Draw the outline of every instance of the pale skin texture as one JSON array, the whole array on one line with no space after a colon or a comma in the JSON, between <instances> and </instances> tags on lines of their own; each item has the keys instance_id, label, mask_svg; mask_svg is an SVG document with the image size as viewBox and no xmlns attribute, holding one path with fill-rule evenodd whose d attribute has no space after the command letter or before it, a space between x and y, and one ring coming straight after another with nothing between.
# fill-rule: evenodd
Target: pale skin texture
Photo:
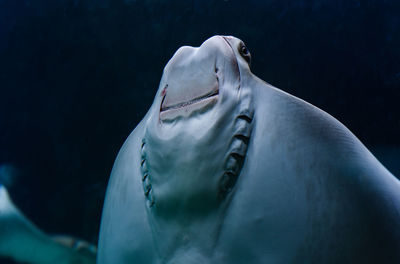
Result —
<instances>
[{"instance_id":1,"label":"pale skin texture","mask_svg":"<svg viewBox=\"0 0 400 264\"><path fill-rule=\"evenodd\" d=\"M249 57L243 48L243 43L237 38L216 36L206 41L198 48L185 47L178 50L166 66L152 107L124 144L114 165L107 193L101 226L98 264L119 263L172 263L176 264L197 263L400 263L400 184L347 128L327 113L262 81L250 72ZM223 176L231 166L239 174L225 182ZM234 152L237 159L244 158L232 166L227 165ZM195 99L207 94L215 96L197 102ZM214 94L216 82L220 93Z\"/></svg>"},{"instance_id":2,"label":"pale skin texture","mask_svg":"<svg viewBox=\"0 0 400 264\"><path fill-rule=\"evenodd\" d=\"M94 264L96 260L95 248L90 248L90 244L81 244L79 249L70 244L72 238L64 237L57 237L53 238L41 231L20 212L12 202L4 186L0 186L0 255L14 260L19 263L34 264Z\"/></svg>"}]
</instances>

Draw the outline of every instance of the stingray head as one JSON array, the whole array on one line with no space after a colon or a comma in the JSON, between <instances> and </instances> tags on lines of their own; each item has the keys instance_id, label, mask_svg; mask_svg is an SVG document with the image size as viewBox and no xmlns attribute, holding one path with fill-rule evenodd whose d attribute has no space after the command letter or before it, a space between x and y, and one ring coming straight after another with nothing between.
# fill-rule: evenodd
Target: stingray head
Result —
<instances>
[{"instance_id":1,"label":"stingray head","mask_svg":"<svg viewBox=\"0 0 400 264\"><path fill-rule=\"evenodd\" d=\"M141 148L143 178L146 197L161 215L171 215L171 212L185 211L208 212L218 207L219 203L232 187L238 175L247 147L252 117L251 88L245 79L251 77L250 68L250 55L242 41L234 37L216 36L207 40L199 47L183 47L178 49L165 68L154 103L146 118L146 128Z\"/></svg>"},{"instance_id":2,"label":"stingray head","mask_svg":"<svg viewBox=\"0 0 400 264\"><path fill-rule=\"evenodd\" d=\"M250 63L250 54L242 41L234 37L216 36L204 42L201 46L196 48L185 46L179 49L165 67L160 86L159 97L160 95L159 119L163 122L169 122L179 118L187 118L201 114L211 109L217 104L219 100L225 100L229 93L234 94L240 85L240 75L239 64L244 62L245 66L249 67ZM228 89L233 89L233 91L228 91Z\"/></svg>"}]
</instances>

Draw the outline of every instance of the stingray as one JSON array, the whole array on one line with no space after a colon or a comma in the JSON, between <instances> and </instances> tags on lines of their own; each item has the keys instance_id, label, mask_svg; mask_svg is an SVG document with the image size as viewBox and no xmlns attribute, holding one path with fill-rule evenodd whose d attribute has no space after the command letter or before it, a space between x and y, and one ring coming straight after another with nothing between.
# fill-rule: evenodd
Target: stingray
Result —
<instances>
[{"instance_id":1,"label":"stingray","mask_svg":"<svg viewBox=\"0 0 400 264\"><path fill-rule=\"evenodd\" d=\"M400 183L345 126L327 113L308 103L276 88L258 78L250 71L251 55L243 42L235 37L214 36L198 47L181 47L166 65L153 104L147 114L127 139L118 155L111 174L102 218L98 260L99 264L120 263L167 263L171 264L208 263L400 263Z\"/></svg>"},{"instance_id":2,"label":"stingray","mask_svg":"<svg viewBox=\"0 0 400 264\"><path fill-rule=\"evenodd\" d=\"M41 230L32 222L16 207L10 198L7 190L4 186L0 184L0 256L8 258L18 262L18 263L35 264L94 264L96 261L96 255L95 248L86 242L78 240L72 237L63 235L55 236L49 236Z\"/></svg>"}]
</instances>

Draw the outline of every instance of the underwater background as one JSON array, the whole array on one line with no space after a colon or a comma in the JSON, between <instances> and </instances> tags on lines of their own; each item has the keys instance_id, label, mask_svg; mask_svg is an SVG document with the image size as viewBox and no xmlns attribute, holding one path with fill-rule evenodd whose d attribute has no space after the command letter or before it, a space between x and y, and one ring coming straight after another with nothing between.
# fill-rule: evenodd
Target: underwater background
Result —
<instances>
[{"instance_id":1,"label":"underwater background","mask_svg":"<svg viewBox=\"0 0 400 264\"><path fill-rule=\"evenodd\" d=\"M252 70L258 77L279 88L303 99L326 111L344 123L378 158L395 175L400 178L400 0L295 0L291 1L271 0L90 0L0 0L0 180L9 190L11 197L24 214L42 229L51 234L71 234L97 244L102 205L108 180L115 157L124 141L152 104L164 66L179 47L185 45L198 46L206 39L216 34L233 35L243 40L252 54ZM12 263L1 259L0 263Z\"/></svg>"}]
</instances>

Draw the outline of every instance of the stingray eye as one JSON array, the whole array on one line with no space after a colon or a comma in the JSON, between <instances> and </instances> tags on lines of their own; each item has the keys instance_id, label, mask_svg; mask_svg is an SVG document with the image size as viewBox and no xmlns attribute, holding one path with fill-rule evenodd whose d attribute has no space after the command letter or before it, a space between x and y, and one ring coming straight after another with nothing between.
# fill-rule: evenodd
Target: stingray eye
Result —
<instances>
[{"instance_id":1,"label":"stingray eye","mask_svg":"<svg viewBox=\"0 0 400 264\"><path fill-rule=\"evenodd\" d=\"M240 49L241 54L245 56L246 55L249 53L247 47L243 45L241 48L241 51Z\"/></svg>"},{"instance_id":2,"label":"stingray eye","mask_svg":"<svg viewBox=\"0 0 400 264\"><path fill-rule=\"evenodd\" d=\"M249 51L245 45L243 44L245 43L241 43L239 46L239 52L241 55L246 61L250 66L251 60L251 56Z\"/></svg>"}]
</instances>

